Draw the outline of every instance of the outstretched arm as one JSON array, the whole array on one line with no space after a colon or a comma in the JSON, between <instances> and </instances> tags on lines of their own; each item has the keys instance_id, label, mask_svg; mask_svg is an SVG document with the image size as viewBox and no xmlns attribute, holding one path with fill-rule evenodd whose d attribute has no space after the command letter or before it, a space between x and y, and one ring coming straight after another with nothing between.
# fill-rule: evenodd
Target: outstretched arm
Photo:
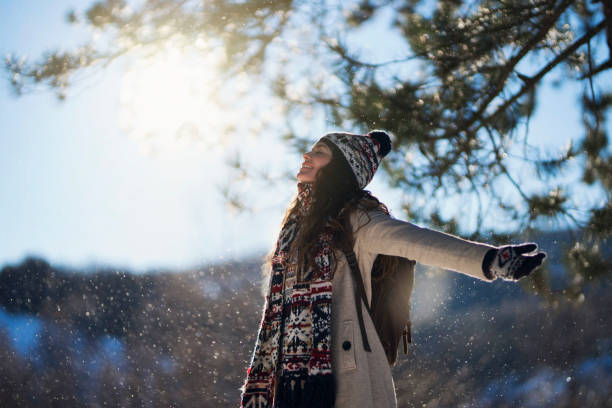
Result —
<instances>
[{"instance_id":1,"label":"outstretched arm","mask_svg":"<svg viewBox=\"0 0 612 408\"><path fill-rule=\"evenodd\" d=\"M351 216L351 221L354 228L355 245L361 251L402 257L414 260L422 264L460 272L479 279L490 281L498 277L515 280L528 274L540 264L545 255L541 253L532 253L538 249L534 243L520 246L496 247L486 244L470 241L445 233L421 227L411 223L391 218L381 211L372 211L367 214L362 211L356 211ZM509 255L512 260L503 262L502 258Z\"/></svg>"}]
</instances>

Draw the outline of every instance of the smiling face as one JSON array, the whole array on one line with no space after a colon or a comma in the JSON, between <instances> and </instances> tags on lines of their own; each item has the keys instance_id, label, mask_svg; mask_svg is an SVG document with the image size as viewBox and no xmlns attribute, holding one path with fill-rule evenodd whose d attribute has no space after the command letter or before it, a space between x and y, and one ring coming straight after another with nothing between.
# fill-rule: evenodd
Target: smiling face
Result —
<instances>
[{"instance_id":1,"label":"smiling face","mask_svg":"<svg viewBox=\"0 0 612 408\"><path fill-rule=\"evenodd\" d=\"M317 173L320 169L328 164L332 158L332 153L330 148L323 142L319 142L314 145L310 151L303 154L304 161L297 175L298 182L311 183L315 181Z\"/></svg>"}]
</instances>

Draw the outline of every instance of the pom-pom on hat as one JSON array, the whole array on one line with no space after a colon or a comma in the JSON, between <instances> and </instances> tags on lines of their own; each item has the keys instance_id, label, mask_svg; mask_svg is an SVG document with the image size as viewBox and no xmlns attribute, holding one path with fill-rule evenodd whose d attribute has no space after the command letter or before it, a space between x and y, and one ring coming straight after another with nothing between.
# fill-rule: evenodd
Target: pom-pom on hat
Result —
<instances>
[{"instance_id":1,"label":"pom-pom on hat","mask_svg":"<svg viewBox=\"0 0 612 408\"><path fill-rule=\"evenodd\" d=\"M363 189L372 179L383 157L387 155L391 149L391 141L388 133L382 130L374 130L365 135L349 133L328 133L319 140L335 146L341 152L356 178L358 185Z\"/></svg>"}]
</instances>

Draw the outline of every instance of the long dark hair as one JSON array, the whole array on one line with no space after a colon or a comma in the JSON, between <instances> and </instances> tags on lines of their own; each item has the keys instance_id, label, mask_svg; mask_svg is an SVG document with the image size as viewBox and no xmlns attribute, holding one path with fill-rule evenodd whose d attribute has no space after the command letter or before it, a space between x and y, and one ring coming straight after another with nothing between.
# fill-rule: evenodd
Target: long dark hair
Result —
<instances>
[{"instance_id":1,"label":"long dark hair","mask_svg":"<svg viewBox=\"0 0 612 408\"><path fill-rule=\"evenodd\" d=\"M388 208L368 191L360 188L352 171L340 150L334 145L323 140L332 152L332 158L330 162L318 171L313 187L313 203L307 215L302 219L300 228L296 237L291 246L290 251L297 251L297 261L299 266L297 270L297 279L301 281L304 277L304 272L314 266L314 255L317 235L325 229L332 234L332 246L336 249L344 248L353 243L352 228L349 222L349 215L358 208L366 211L379 209L389 214ZM298 208L298 199L296 198L285 213L283 225ZM334 253L332 251L332 277L335 272L337 264Z\"/></svg>"}]
</instances>

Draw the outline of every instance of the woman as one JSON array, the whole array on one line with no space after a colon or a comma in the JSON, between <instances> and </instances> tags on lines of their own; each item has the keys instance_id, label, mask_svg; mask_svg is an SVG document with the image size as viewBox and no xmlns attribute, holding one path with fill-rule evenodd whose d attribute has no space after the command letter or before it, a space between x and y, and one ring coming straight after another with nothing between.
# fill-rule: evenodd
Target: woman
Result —
<instances>
[{"instance_id":1,"label":"woman","mask_svg":"<svg viewBox=\"0 0 612 408\"><path fill-rule=\"evenodd\" d=\"M489 245L473 242L391 218L386 206L364 189L372 178L383 157L391 150L389 135L383 131L372 131L366 135L331 133L324 136L303 156L304 161L297 175L298 195L286 214L271 261L269 288L254 353L242 392L241 407L337 407L396 407L396 399L390 366L369 314L362 311L366 334L372 351L363 350L351 273L342 248L353 247L369 303L371 297L371 269L377 254L405 257L427 265L453 270L487 281L496 279L517 280L540 265L545 255L534 243L498 248Z\"/></svg>"}]
</instances>

